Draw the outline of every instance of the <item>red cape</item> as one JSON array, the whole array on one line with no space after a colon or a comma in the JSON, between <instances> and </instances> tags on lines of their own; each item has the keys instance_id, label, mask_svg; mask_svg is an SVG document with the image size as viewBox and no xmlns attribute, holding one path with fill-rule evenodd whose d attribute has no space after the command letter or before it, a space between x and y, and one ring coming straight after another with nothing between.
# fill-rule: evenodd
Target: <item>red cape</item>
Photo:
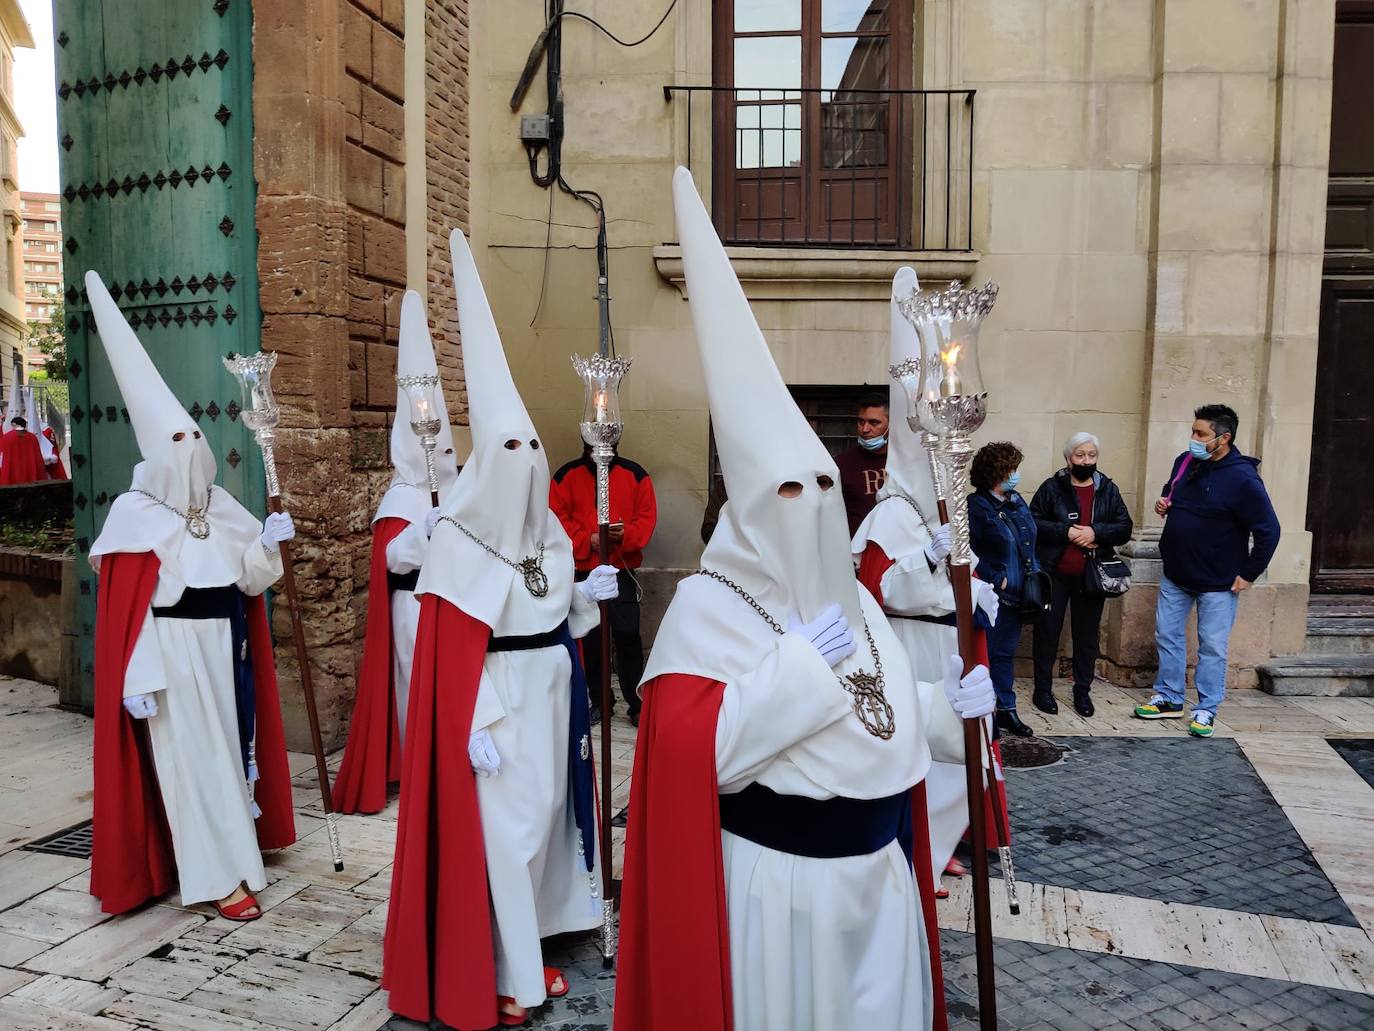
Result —
<instances>
[{"instance_id":1,"label":"red cape","mask_svg":"<svg viewBox=\"0 0 1374 1031\"><path fill-rule=\"evenodd\" d=\"M614 1022L617 1031L731 1031L734 1025L715 748L717 718L725 684L693 675L667 674L646 684L632 778L625 856ZM931 956L936 1004L935 1031L946 1028L924 790L920 783L912 791L913 856Z\"/></svg>"},{"instance_id":2,"label":"red cape","mask_svg":"<svg viewBox=\"0 0 1374 1031\"><path fill-rule=\"evenodd\" d=\"M393 676L393 642L385 549L410 523L395 517L376 520L373 531L365 638L345 754L335 780L332 797L337 811L344 814L381 812L386 806L388 784L401 778L401 750Z\"/></svg>"},{"instance_id":3,"label":"red cape","mask_svg":"<svg viewBox=\"0 0 1374 1031\"><path fill-rule=\"evenodd\" d=\"M466 750L490 628L435 595L424 595L421 604L410 693L391 899L384 942L382 980L392 1012L424 1023L435 1017L455 1029L485 1029L497 1024L496 979L484 850L475 779Z\"/></svg>"},{"instance_id":4,"label":"red cape","mask_svg":"<svg viewBox=\"0 0 1374 1031\"><path fill-rule=\"evenodd\" d=\"M56 461L52 464L46 467L50 480L67 480L69 477L60 456L60 446L54 430L50 427L45 427L42 432L52 446Z\"/></svg>"},{"instance_id":5,"label":"red cape","mask_svg":"<svg viewBox=\"0 0 1374 1031\"><path fill-rule=\"evenodd\" d=\"M10 485L45 481L50 478L42 458L41 447L37 438L32 432L13 430L0 436L0 485Z\"/></svg>"},{"instance_id":6,"label":"red cape","mask_svg":"<svg viewBox=\"0 0 1374 1031\"><path fill-rule=\"evenodd\" d=\"M95 649L95 706L93 846L90 889L106 912L121 913L168 892L175 880L175 862L145 728L127 714L122 705L125 674L157 583L159 560L151 553L114 553L102 558L98 586ZM262 596L248 599L248 622L256 698L256 759L260 776L254 796L263 813L255 822L260 849L284 848L295 840L294 815L271 640Z\"/></svg>"}]
</instances>

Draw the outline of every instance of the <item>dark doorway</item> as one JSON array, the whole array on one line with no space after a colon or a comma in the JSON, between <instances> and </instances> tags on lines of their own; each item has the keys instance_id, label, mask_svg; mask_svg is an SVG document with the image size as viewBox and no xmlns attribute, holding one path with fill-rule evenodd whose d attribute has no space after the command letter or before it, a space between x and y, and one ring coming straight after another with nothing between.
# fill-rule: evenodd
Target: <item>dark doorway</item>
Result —
<instances>
[{"instance_id":1,"label":"dark doorway","mask_svg":"<svg viewBox=\"0 0 1374 1031\"><path fill-rule=\"evenodd\" d=\"M1374 0L1337 0L1336 12L1330 164L1311 471L1309 485L1308 527L1313 535L1311 589L1327 593L1374 593L1374 526L1357 500L1366 494L1362 488L1374 475L1374 415L1370 400L1374 395L1374 108L1368 100L1374 93Z\"/></svg>"}]
</instances>

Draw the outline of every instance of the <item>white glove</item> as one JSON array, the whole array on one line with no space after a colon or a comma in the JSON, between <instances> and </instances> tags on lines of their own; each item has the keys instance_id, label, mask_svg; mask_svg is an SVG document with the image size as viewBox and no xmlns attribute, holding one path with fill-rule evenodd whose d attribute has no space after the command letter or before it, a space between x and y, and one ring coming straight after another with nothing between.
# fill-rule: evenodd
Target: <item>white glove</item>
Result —
<instances>
[{"instance_id":1,"label":"white glove","mask_svg":"<svg viewBox=\"0 0 1374 1031\"><path fill-rule=\"evenodd\" d=\"M592 569L587 578L576 585L578 589L586 600L593 604L614 599L618 596L618 572L615 566L603 564Z\"/></svg>"},{"instance_id":2,"label":"white glove","mask_svg":"<svg viewBox=\"0 0 1374 1031\"><path fill-rule=\"evenodd\" d=\"M993 712L996 706L996 696L988 668L979 664L969 673L961 678L963 660L957 655L952 655L949 661L943 685L946 697L954 711L962 718L980 718Z\"/></svg>"},{"instance_id":3,"label":"white glove","mask_svg":"<svg viewBox=\"0 0 1374 1031\"><path fill-rule=\"evenodd\" d=\"M440 517L440 510L437 506L430 509L425 518L425 530L427 537L432 537L435 528Z\"/></svg>"},{"instance_id":4,"label":"white glove","mask_svg":"<svg viewBox=\"0 0 1374 1031\"><path fill-rule=\"evenodd\" d=\"M295 535L294 521L287 512L269 514L265 520L261 540L264 547L269 553L275 554L279 549L279 543L293 539Z\"/></svg>"},{"instance_id":5,"label":"white glove","mask_svg":"<svg viewBox=\"0 0 1374 1031\"><path fill-rule=\"evenodd\" d=\"M475 773L480 776L487 777L500 773L501 760L490 734L485 728L470 735L469 748L470 762Z\"/></svg>"},{"instance_id":6,"label":"white glove","mask_svg":"<svg viewBox=\"0 0 1374 1031\"><path fill-rule=\"evenodd\" d=\"M832 603L811 623L803 623L798 614L793 614L789 621L788 632L800 634L808 640L832 669L856 651L856 645L853 633L838 603Z\"/></svg>"},{"instance_id":7,"label":"white glove","mask_svg":"<svg viewBox=\"0 0 1374 1031\"><path fill-rule=\"evenodd\" d=\"M924 551L927 558L931 565L938 565L944 561L952 550L951 530L948 524L943 524L932 531L930 542L925 546Z\"/></svg>"},{"instance_id":8,"label":"white glove","mask_svg":"<svg viewBox=\"0 0 1374 1031\"><path fill-rule=\"evenodd\" d=\"M157 715L158 707L154 694L138 694L123 698L123 706L131 717L135 719L147 719Z\"/></svg>"},{"instance_id":9,"label":"white glove","mask_svg":"<svg viewBox=\"0 0 1374 1031\"><path fill-rule=\"evenodd\" d=\"M996 624L999 607L999 600L995 588L991 583L980 580L974 580L974 603L986 616L991 626Z\"/></svg>"}]
</instances>

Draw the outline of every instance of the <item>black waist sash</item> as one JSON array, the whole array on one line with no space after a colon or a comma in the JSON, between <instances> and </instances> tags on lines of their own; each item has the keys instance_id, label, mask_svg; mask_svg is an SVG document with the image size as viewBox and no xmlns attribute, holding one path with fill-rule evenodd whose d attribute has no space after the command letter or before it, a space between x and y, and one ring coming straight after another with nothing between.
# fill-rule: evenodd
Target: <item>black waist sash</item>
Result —
<instances>
[{"instance_id":1,"label":"black waist sash","mask_svg":"<svg viewBox=\"0 0 1374 1031\"><path fill-rule=\"evenodd\" d=\"M250 765L251 745L255 731L256 703L244 596L236 585L208 588L185 588L181 597L173 606L152 606L153 617L161 619L188 619L192 620L229 619L231 634L231 660L233 672L241 756L245 778L250 779Z\"/></svg>"},{"instance_id":2,"label":"black waist sash","mask_svg":"<svg viewBox=\"0 0 1374 1031\"><path fill-rule=\"evenodd\" d=\"M957 625L956 613L952 612L940 616L926 615L906 615L897 613L887 612L889 618L912 620L953 627Z\"/></svg>"},{"instance_id":3,"label":"black waist sash","mask_svg":"<svg viewBox=\"0 0 1374 1031\"><path fill-rule=\"evenodd\" d=\"M823 800L780 794L755 782L739 792L719 795L721 829L779 852L813 858L835 858L873 854L897 839L910 860L912 843L911 792L901 792L892 796L870 800L839 797Z\"/></svg>"},{"instance_id":4,"label":"black waist sash","mask_svg":"<svg viewBox=\"0 0 1374 1031\"><path fill-rule=\"evenodd\" d=\"M519 636L493 637L488 640L487 653L536 650L562 645L567 635L568 625L566 620L555 629L539 634Z\"/></svg>"},{"instance_id":5,"label":"black waist sash","mask_svg":"<svg viewBox=\"0 0 1374 1031\"><path fill-rule=\"evenodd\" d=\"M417 586L420 569L417 568L407 573L395 573L387 571L387 584L389 592L402 591L414 592Z\"/></svg>"}]
</instances>

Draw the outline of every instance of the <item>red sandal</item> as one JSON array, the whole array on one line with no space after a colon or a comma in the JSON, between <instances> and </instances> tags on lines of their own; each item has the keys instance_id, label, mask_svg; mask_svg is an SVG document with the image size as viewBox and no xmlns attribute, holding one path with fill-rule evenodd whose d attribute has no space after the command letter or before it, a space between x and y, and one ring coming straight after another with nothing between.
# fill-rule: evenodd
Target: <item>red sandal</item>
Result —
<instances>
[{"instance_id":1,"label":"red sandal","mask_svg":"<svg viewBox=\"0 0 1374 1031\"><path fill-rule=\"evenodd\" d=\"M225 905L218 901L213 903L220 916L231 921L242 922L249 922L262 917L262 911L253 895L247 894L243 899L236 903ZM249 914L248 910L257 910Z\"/></svg>"},{"instance_id":2,"label":"red sandal","mask_svg":"<svg viewBox=\"0 0 1374 1031\"><path fill-rule=\"evenodd\" d=\"M554 967L544 966L544 974L546 993L549 998L560 998L567 995L569 990L569 983L562 971ZM555 993L553 989L553 983L560 978L563 982L563 988Z\"/></svg>"},{"instance_id":3,"label":"red sandal","mask_svg":"<svg viewBox=\"0 0 1374 1031\"><path fill-rule=\"evenodd\" d=\"M509 1013L502 1008L506 1005L514 1005L515 1001L512 997L498 996L498 1025L504 1027L517 1027L524 1026L528 1020L528 1010L521 1008L519 1014Z\"/></svg>"}]
</instances>

